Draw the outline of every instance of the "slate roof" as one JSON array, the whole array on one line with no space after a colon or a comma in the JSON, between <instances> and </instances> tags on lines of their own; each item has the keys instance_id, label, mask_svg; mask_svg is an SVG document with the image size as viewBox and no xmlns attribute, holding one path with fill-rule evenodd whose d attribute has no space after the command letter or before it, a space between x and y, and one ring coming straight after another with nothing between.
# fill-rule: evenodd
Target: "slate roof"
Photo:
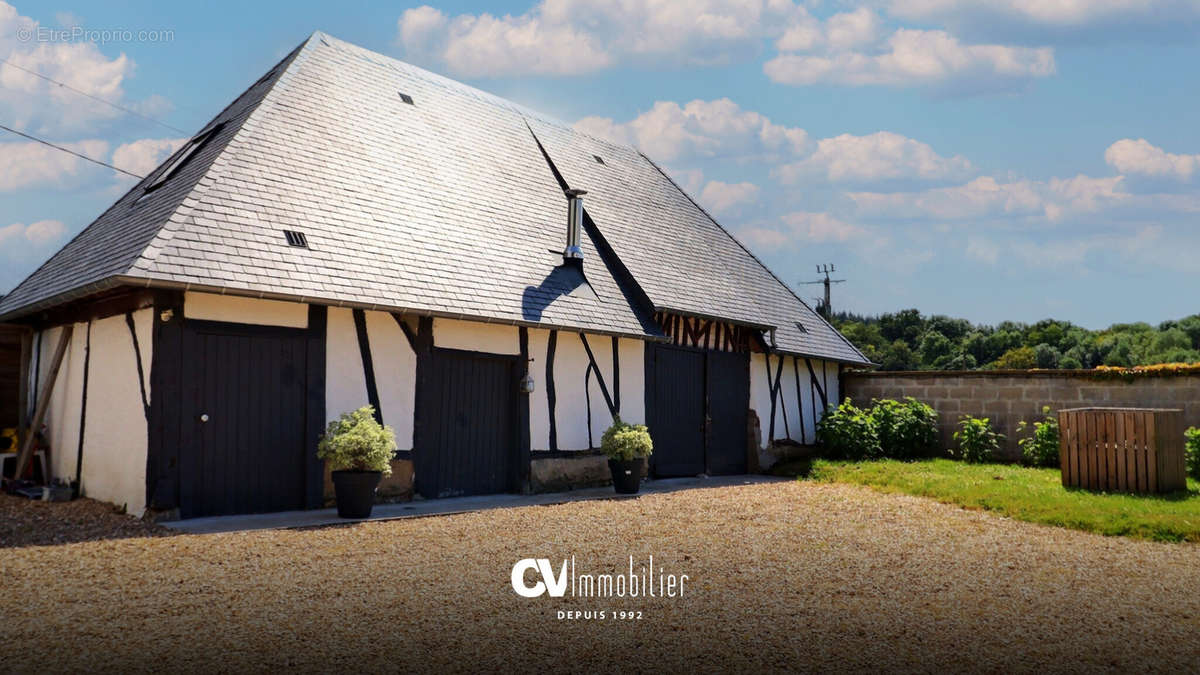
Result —
<instances>
[{"instance_id":1,"label":"slate roof","mask_svg":"<svg viewBox=\"0 0 1200 675\"><path fill-rule=\"evenodd\" d=\"M859 364L868 360L807 306L649 160L633 148L596 139L524 107L317 32L206 126L220 130L178 173L138 202L155 171L0 301L0 319L13 318L109 287L130 284L183 288L646 337L663 338L651 311L674 311L774 329L777 350ZM590 235L583 238L585 284L576 271L560 265L566 225L566 201L542 148L569 187L586 189L586 214L618 259L602 257ZM288 247L283 229L303 231L310 248Z\"/></svg>"}]
</instances>

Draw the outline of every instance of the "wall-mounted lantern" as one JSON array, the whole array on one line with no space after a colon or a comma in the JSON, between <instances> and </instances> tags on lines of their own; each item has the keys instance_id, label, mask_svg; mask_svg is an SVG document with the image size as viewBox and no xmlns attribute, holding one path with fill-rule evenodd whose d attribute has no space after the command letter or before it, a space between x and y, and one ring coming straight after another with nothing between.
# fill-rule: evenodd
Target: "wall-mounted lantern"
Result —
<instances>
[{"instance_id":1,"label":"wall-mounted lantern","mask_svg":"<svg viewBox=\"0 0 1200 675\"><path fill-rule=\"evenodd\" d=\"M520 380L520 389L521 393L528 394L532 393L535 389L535 381L531 374L526 373Z\"/></svg>"},{"instance_id":2,"label":"wall-mounted lantern","mask_svg":"<svg viewBox=\"0 0 1200 675\"><path fill-rule=\"evenodd\" d=\"M167 323L173 318L174 314L173 309L165 309L160 314L160 318L163 323Z\"/></svg>"}]
</instances>

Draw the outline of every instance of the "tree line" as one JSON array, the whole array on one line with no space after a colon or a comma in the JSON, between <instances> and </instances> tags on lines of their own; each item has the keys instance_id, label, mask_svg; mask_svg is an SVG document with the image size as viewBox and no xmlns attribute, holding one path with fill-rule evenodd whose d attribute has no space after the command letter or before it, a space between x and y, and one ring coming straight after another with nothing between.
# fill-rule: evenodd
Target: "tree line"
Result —
<instances>
[{"instance_id":1,"label":"tree line","mask_svg":"<svg viewBox=\"0 0 1200 675\"><path fill-rule=\"evenodd\" d=\"M836 313L831 322L869 358L884 370L962 370L985 369L1088 369L1103 365L1127 367L1163 363L1200 363L1200 314L1163 322L1155 326L1145 323L1115 324L1103 330L1090 330L1065 321L1046 319L1033 324L1007 321L994 325L974 324L967 320L940 315L925 316L915 308L876 316Z\"/></svg>"}]
</instances>

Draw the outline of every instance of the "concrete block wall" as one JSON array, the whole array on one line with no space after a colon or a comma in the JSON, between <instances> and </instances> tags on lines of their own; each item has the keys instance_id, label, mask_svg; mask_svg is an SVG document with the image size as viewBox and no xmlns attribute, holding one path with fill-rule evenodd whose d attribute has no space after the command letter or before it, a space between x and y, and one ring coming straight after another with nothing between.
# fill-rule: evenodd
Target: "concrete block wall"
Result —
<instances>
[{"instance_id":1,"label":"concrete block wall","mask_svg":"<svg viewBox=\"0 0 1200 675\"><path fill-rule=\"evenodd\" d=\"M901 398L911 396L929 404L939 413L939 429L943 448L953 447L952 435L961 416L965 414L990 417L994 429L1008 436L1004 453L1006 459L1015 460L1020 458L1017 428L1021 420L1040 420L1042 407L1048 405L1053 410L1082 407L1178 408L1183 410L1185 426L1200 426L1200 375L1137 376L1127 379L1100 376L1092 371L922 371L916 372L843 373L843 395L858 405L868 404L872 398Z\"/></svg>"}]
</instances>

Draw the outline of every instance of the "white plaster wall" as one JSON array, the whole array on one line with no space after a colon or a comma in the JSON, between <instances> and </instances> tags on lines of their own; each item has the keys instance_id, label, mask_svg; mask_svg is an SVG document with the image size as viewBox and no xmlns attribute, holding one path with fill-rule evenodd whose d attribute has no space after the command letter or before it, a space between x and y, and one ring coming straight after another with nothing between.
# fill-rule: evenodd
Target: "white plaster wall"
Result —
<instances>
[{"instance_id":1,"label":"white plaster wall","mask_svg":"<svg viewBox=\"0 0 1200 675\"><path fill-rule=\"evenodd\" d=\"M433 324L434 345L438 347L510 355L520 353L519 330L516 326L435 318Z\"/></svg>"},{"instance_id":2,"label":"white plaster wall","mask_svg":"<svg viewBox=\"0 0 1200 675\"><path fill-rule=\"evenodd\" d=\"M621 338L619 342L621 405L620 414L622 419L627 422L637 424L645 424L645 389L644 380L645 368L644 341L635 339ZM611 343L608 350L611 355ZM607 341L611 338L601 338Z\"/></svg>"},{"instance_id":3,"label":"white plaster wall","mask_svg":"<svg viewBox=\"0 0 1200 675\"><path fill-rule=\"evenodd\" d=\"M413 433L416 367L416 356L401 328L389 313L372 311L365 313L374 371L383 421L394 429L399 449L411 449L413 445ZM358 371L362 373L361 358L355 341L355 353L358 357L359 365ZM352 336L357 339L351 319Z\"/></svg>"},{"instance_id":4,"label":"white plaster wall","mask_svg":"<svg viewBox=\"0 0 1200 675\"><path fill-rule=\"evenodd\" d=\"M585 450L589 448L587 417L588 408L584 388L588 358L579 334L559 330L554 365L556 399L555 414L559 450ZM633 423L645 423L644 360L644 344L641 340L620 338L618 344L620 367L620 399L622 420ZM549 413L545 378L549 330L530 329L529 334L529 351L534 360L530 367L536 383L535 390L530 396L530 428L531 450L549 450ZM590 387L592 422L592 444L598 447L601 435L613 421L594 373L589 382ZM611 394L614 386L611 336L588 335L587 339Z\"/></svg>"},{"instance_id":5,"label":"white plaster wall","mask_svg":"<svg viewBox=\"0 0 1200 675\"><path fill-rule=\"evenodd\" d=\"M768 435L771 403L769 381L767 377L765 354L760 353L752 353L750 359L750 406L757 414L761 431L760 445L765 447Z\"/></svg>"},{"instance_id":6,"label":"white plaster wall","mask_svg":"<svg viewBox=\"0 0 1200 675\"><path fill-rule=\"evenodd\" d=\"M184 314L186 318L248 324L306 328L308 317L308 304L194 292L186 292L184 300Z\"/></svg>"},{"instance_id":7,"label":"white plaster wall","mask_svg":"<svg viewBox=\"0 0 1200 675\"><path fill-rule=\"evenodd\" d=\"M51 477L74 480L76 460L82 391L82 376L87 324L77 323L56 379L44 421L46 440L50 447L49 457ZM41 373L38 396L48 386L51 362L62 331L60 326L47 331L43 341Z\"/></svg>"},{"instance_id":8,"label":"white plaster wall","mask_svg":"<svg viewBox=\"0 0 1200 675\"><path fill-rule=\"evenodd\" d=\"M787 356L784 360L779 399L776 404L775 438L780 439L786 437L801 443L815 443L815 422L823 414L820 399L813 390L808 369L803 358ZM769 443L771 402L765 354L756 353L751 355L751 407L759 416L761 433L760 442L764 447ZM827 396L831 410L836 404L840 393L837 377L837 364L810 358L817 380L828 383ZM779 355L771 355L770 359L772 379L778 366ZM796 394L796 373L799 373L799 399ZM785 426L783 412L786 407L788 424ZM814 419L813 404L816 399L816 416ZM803 414L803 435L799 421Z\"/></svg>"},{"instance_id":9,"label":"white plaster wall","mask_svg":"<svg viewBox=\"0 0 1200 675\"><path fill-rule=\"evenodd\" d=\"M138 379L136 354L124 314L95 321L92 326L82 477L82 492L86 496L126 507L128 513L139 517L145 509L148 430ZM151 395L149 378L152 353L153 310L148 308L133 313L142 363L142 370L147 396ZM74 471L74 457L70 467Z\"/></svg>"},{"instance_id":10,"label":"white plaster wall","mask_svg":"<svg viewBox=\"0 0 1200 675\"><path fill-rule=\"evenodd\" d=\"M140 516L145 508L148 431L137 375L137 363L125 316L121 314L92 322L81 492L88 497L124 506L130 514ZM88 323L77 323L56 380L44 421L51 476L69 481L75 478L78 457L85 355L88 338ZM148 308L133 313L141 352L144 382L149 398L152 349L153 311ZM38 360L37 391L30 390L34 399L48 386L51 362L63 328L55 327L42 332Z\"/></svg>"},{"instance_id":11,"label":"white plaster wall","mask_svg":"<svg viewBox=\"0 0 1200 675\"><path fill-rule=\"evenodd\" d=\"M529 356L534 360L528 364L535 384L534 390L529 396L530 430L530 445L532 450L549 450L549 415L547 397L547 384L545 376L546 368L548 339L550 331L539 329L528 329Z\"/></svg>"},{"instance_id":12,"label":"white plaster wall","mask_svg":"<svg viewBox=\"0 0 1200 675\"><path fill-rule=\"evenodd\" d=\"M369 403L367 395L363 366L351 309L330 307L327 316L326 373L326 412L327 422L336 419L343 413L355 410Z\"/></svg>"}]
</instances>

